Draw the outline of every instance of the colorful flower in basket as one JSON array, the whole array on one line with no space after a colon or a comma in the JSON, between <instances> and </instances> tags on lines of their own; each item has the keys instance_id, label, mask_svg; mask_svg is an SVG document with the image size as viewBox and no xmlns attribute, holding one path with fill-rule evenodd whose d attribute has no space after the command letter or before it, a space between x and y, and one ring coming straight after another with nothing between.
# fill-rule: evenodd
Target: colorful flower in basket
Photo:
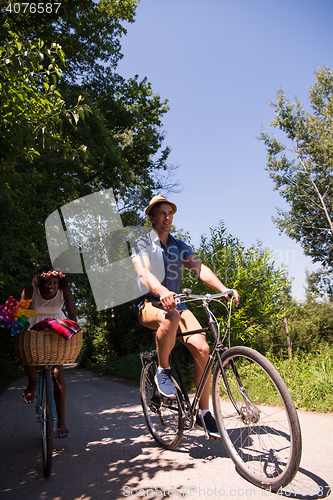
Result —
<instances>
[{"instance_id":1,"label":"colorful flower in basket","mask_svg":"<svg viewBox=\"0 0 333 500\"><path fill-rule=\"evenodd\" d=\"M12 297L9 297L4 305L0 306L0 327L12 329L11 335L14 336L21 331L27 331L30 325L27 317L31 317L35 315L40 315L35 311L28 309L30 305L31 299L24 300L18 301Z\"/></svg>"}]
</instances>

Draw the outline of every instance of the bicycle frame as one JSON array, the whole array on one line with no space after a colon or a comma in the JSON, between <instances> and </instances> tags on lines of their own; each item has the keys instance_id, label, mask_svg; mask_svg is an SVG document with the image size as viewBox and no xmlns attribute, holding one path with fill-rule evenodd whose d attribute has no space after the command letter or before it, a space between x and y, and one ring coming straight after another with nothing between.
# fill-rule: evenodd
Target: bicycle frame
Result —
<instances>
[{"instance_id":1,"label":"bicycle frame","mask_svg":"<svg viewBox=\"0 0 333 500\"><path fill-rule=\"evenodd\" d=\"M234 400L226 377L220 352L225 351L229 348L224 346L220 339L220 331L216 320L209 308L209 304L212 299L216 299L232 295L234 291L228 290L223 293L213 295L208 294L204 297L196 295L192 295L188 290L184 290L182 294L178 294L175 298L177 304L181 303L182 299L194 300L201 300L206 312L208 319L208 327L186 332L186 336L211 331L214 337L214 344L210 354L192 402L190 401L181 372L174 348L171 352L171 356L175 369L180 389L189 408L192 417L196 417L195 416L203 390L211 373L215 359L217 359L220 366L223 379L230 400L238 414L240 414L238 406ZM251 403L242 384L241 379L233 362L231 362L231 367L240 385L243 396L245 402ZM226 335L230 328L230 319L231 315L232 299L230 299L229 316L228 324L226 328ZM144 363L144 359L151 359L152 356L156 356L156 351L146 354L147 357L141 356L142 363ZM182 337L184 333L179 333L176 337ZM182 408L183 418L187 416Z\"/></svg>"},{"instance_id":2,"label":"bicycle frame","mask_svg":"<svg viewBox=\"0 0 333 500\"><path fill-rule=\"evenodd\" d=\"M237 412L240 414L238 406L234 400L226 377L221 358L220 352L229 349L223 346L220 339L220 333L217 322L209 308L209 303L211 300L212 296L208 294L203 300L200 296L191 295L188 293L184 293L177 296L178 304L182 298L201 299L208 318L208 327L192 331L186 332L186 335L191 335L211 331L213 334L215 342L213 348L210 353L209 357L195 394L193 401L191 403L183 380L178 362L174 349L172 350L171 355L176 371L181 390L187 403L191 409L191 414L194 416L198 406L204 388L211 373L214 362L216 357L221 368L222 375L229 398ZM241 387L242 393L245 401L251 403L241 382L241 380L234 363L231 363L231 367ZM230 329L230 321L232 302L231 298L229 313L229 319L226 332ZM216 294L215 297L219 296L223 297L232 293L231 289L222 294ZM181 332L177 337L184 336Z\"/></svg>"},{"instance_id":3,"label":"bicycle frame","mask_svg":"<svg viewBox=\"0 0 333 500\"><path fill-rule=\"evenodd\" d=\"M176 302L180 303L181 299L189 297L194 300L197 298L202 300L208 319L209 326L207 327L187 332L186 335L193 335L199 333L203 333L208 331L212 331L215 340L213 348L210 353L209 357L194 397L192 403L190 401L181 373L181 372L174 348L171 352L171 355L177 376L181 391L183 394L186 402L189 406L191 410L191 414L195 416L203 390L210 375L212 370L213 364L217 356L217 358L221 367L223 366L221 360L220 351L226 349L220 341L220 332L216 320L211 312L209 308L209 303L211 299L211 295L208 295L204 298L186 293L177 295ZM230 294L233 290L229 290L224 293L218 294L222 297ZM222 370L223 375L226 385L229 389L224 372L224 370ZM228 390L230 398L234 403L230 390ZM182 337L184 333L179 333L176 337ZM230 325L230 313L229 317L228 328Z\"/></svg>"}]
</instances>

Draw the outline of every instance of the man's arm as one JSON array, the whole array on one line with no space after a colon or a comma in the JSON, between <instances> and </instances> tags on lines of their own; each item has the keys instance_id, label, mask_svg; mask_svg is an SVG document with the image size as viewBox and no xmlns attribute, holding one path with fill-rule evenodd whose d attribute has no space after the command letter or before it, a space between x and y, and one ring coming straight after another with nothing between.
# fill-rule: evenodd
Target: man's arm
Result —
<instances>
[{"instance_id":1,"label":"man's arm","mask_svg":"<svg viewBox=\"0 0 333 500\"><path fill-rule=\"evenodd\" d=\"M201 262L196 256L192 254L184 259L184 265L189 269L194 272L199 279L209 286L217 290L222 293L228 290L228 289L213 272L210 268L201 263ZM237 290L233 290L234 294L235 303L236 307L239 303L239 296Z\"/></svg>"},{"instance_id":2,"label":"man's arm","mask_svg":"<svg viewBox=\"0 0 333 500\"><path fill-rule=\"evenodd\" d=\"M136 271L142 283L147 287L149 291L155 294L160 297L161 304L166 311L168 311L176 308L177 306L174 299L174 292L172 292L162 285L158 279L151 273L150 268L150 260L148 256L136 256L132 258L132 261Z\"/></svg>"}]
</instances>

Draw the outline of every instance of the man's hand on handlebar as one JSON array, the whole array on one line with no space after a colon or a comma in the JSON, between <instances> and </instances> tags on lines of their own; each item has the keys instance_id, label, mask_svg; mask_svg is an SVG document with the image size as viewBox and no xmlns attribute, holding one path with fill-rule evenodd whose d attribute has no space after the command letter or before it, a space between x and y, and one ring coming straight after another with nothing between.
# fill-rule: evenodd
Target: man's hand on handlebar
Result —
<instances>
[{"instance_id":1,"label":"man's hand on handlebar","mask_svg":"<svg viewBox=\"0 0 333 500\"><path fill-rule=\"evenodd\" d=\"M177 305L175 301L175 293L166 289L160 296L160 301L162 306L165 311L169 311L173 310L177 308Z\"/></svg>"},{"instance_id":2,"label":"man's hand on handlebar","mask_svg":"<svg viewBox=\"0 0 333 500\"><path fill-rule=\"evenodd\" d=\"M237 291L238 290L233 289L233 297L235 305L236 306L238 306L240 298L239 299L239 295ZM229 296L227 297L228 299L229 301Z\"/></svg>"}]
</instances>

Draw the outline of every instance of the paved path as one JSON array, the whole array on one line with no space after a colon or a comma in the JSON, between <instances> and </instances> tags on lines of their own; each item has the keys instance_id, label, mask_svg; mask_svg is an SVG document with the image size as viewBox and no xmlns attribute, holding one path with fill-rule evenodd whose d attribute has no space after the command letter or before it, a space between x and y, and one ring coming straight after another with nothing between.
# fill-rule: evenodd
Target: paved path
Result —
<instances>
[{"instance_id":1,"label":"paved path","mask_svg":"<svg viewBox=\"0 0 333 500\"><path fill-rule=\"evenodd\" d=\"M179 448L173 451L166 451L158 448L147 432L141 409L138 384L124 381L75 368L66 370L68 397L67 424L71 432L70 438L65 440L56 439L52 473L47 480L42 475L39 427L35 422L35 405L24 405L21 395L25 386L25 376L6 386L0 393L0 500L111 500L128 498L132 500L140 498L159 499L169 497L174 498L219 499L223 498L246 499L280 498L279 495L260 490L240 477L220 441L206 441L201 432L195 431L185 434ZM333 486L333 415L300 412L303 440L303 454L300 470L295 479L283 496L288 498L315 499L328 497Z\"/></svg>"}]
</instances>

